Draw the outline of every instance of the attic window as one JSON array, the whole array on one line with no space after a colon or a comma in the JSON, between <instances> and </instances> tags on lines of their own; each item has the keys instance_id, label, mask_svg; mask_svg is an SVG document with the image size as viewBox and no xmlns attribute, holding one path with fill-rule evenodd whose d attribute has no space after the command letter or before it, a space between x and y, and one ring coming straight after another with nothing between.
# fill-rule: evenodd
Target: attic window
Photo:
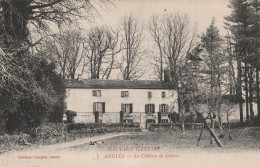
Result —
<instances>
[{"instance_id":1,"label":"attic window","mask_svg":"<svg viewBox=\"0 0 260 167\"><path fill-rule=\"evenodd\" d=\"M94 97L101 97L101 90L93 90L92 93Z\"/></svg>"},{"instance_id":2,"label":"attic window","mask_svg":"<svg viewBox=\"0 0 260 167\"><path fill-rule=\"evenodd\" d=\"M165 98L166 97L166 93L164 92L162 92L162 98Z\"/></svg>"},{"instance_id":3,"label":"attic window","mask_svg":"<svg viewBox=\"0 0 260 167\"><path fill-rule=\"evenodd\" d=\"M148 98L152 98L152 92L149 91L148 94Z\"/></svg>"},{"instance_id":4,"label":"attic window","mask_svg":"<svg viewBox=\"0 0 260 167\"><path fill-rule=\"evenodd\" d=\"M121 97L129 97L129 92L127 91L121 91Z\"/></svg>"}]
</instances>

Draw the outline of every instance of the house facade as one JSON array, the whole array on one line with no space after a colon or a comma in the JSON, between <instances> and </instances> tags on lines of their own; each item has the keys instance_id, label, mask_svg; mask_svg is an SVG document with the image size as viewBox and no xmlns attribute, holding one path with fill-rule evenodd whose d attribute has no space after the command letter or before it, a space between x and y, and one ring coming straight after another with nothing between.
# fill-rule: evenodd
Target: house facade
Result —
<instances>
[{"instance_id":1,"label":"house facade","mask_svg":"<svg viewBox=\"0 0 260 167\"><path fill-rule=\"evenodd\" d=\"M121 80L65 80L66 90L66 101L68 110L76 111L77 115L74 119L76 123L140 123L141 128L147 128L152 123L169 123L168 113L173 111L178 112L177 93L172 84L165 82L142 80L131 81Z\"/></svg>"}]
</instances>

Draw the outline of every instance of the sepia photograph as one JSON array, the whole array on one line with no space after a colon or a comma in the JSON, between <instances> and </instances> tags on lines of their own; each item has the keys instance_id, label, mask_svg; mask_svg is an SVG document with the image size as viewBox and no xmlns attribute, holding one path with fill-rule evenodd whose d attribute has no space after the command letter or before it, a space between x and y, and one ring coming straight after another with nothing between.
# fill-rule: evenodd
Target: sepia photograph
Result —
<instances>
[{"instance_id":1,"label":"sepia photograph","mask_svg":"<svg viewBox=\"0 0 260 167\"><path fill-rule=\"evenodd\" d=\"M260 58L260 0L0 0L0 167L150 167L210 167L256 167L260 166L260 87L259 80Z\"/></svg>"}]
</instances>

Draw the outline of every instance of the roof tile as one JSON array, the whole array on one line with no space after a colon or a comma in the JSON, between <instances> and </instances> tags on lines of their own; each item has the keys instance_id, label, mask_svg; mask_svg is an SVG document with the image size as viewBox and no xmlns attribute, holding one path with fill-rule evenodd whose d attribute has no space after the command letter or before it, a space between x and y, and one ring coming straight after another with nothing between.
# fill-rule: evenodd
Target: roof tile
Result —
<instances>
[{"instance_id":1,"label":"roof tile","mask_svg":"<svg viewBox=\"0 0 260 167\"><path fill-rule=\"evenodd\" d=\"M164 82L148 80L135 80L131 81L127 80L108 80L88 79L82 80L80 81L75 79L73 80L69 79L71 80L64 80L65 86L67 88L73 88L92 89L174 89L173 85L172 84L168 82Z\"/></svg>"}]
</instances>

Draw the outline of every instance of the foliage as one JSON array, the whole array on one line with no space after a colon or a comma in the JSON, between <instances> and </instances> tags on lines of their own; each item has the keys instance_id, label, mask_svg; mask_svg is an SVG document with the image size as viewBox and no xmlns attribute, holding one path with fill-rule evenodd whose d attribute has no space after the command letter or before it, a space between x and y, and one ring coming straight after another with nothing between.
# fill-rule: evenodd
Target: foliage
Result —
<instances>
[{"instance_id":1,"label":"foliage","mask_svg":"<svg viewBox=\"0 0 260 167\"><path fill-rule=\"evenodd\" d=\"M74 111L68 110L64 113L67 115L67 123L74 123L74 117L78 116L76 115L78 114Z\"/></svg>"},{"instance_id":2,"label":"foliage","mask_svg":"<svg viewBox=\"0 0 260 167\"><path fill-rule=\"evenodd\" d=\"M59 76L55 72L55 66L52 64L50 64L45 60L35 56L28 55L23 59L12 57L12 61L4 61L6 67L9 73L7 80L2 80L0 88L0 94L2 98L0 103L1 111L4 117L3 117L9 132L16 131L16 130L20 131L28 127L34 127L39 125L50 118L55 122L60 121L63 114L65 93L65 89L63 85L62 81ZM55 113L54 108L59 108L59 114Z\"/></svg>"}]
</instances>

